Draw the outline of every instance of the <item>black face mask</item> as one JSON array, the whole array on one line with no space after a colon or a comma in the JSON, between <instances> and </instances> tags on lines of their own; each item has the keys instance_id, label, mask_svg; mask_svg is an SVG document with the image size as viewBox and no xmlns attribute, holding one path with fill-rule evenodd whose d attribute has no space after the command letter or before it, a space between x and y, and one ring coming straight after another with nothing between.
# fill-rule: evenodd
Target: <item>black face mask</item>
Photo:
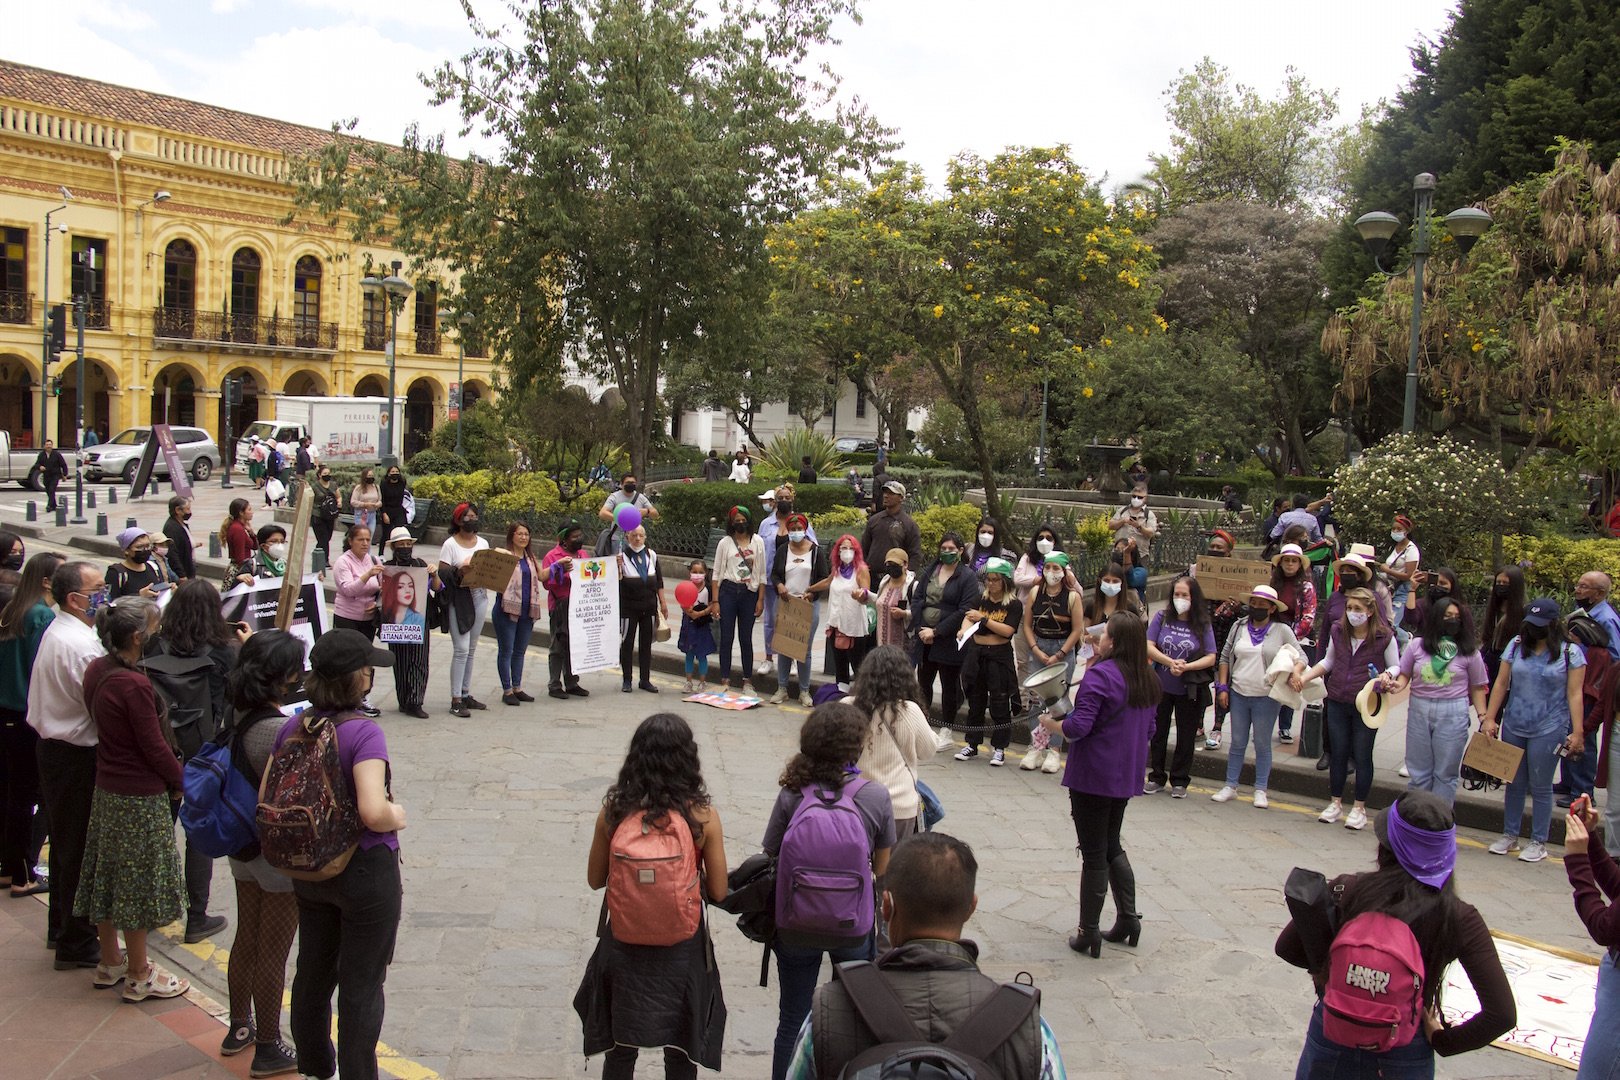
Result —
<instances>
[{"instance_id":1,"label":"black face mask","mask_svg":"<svg viewBox=\"0 0 1620 1080\"><path fill-rule=\"evenodd\" d=\"M6 556L0 561L0 565L7 569L18 571L23 569L25 558L24 553L13 553Z\"/></svg>"},{"instance_id":2,"label":"black face mask","mask_svg":"<svg viewBox=\"0 0 1620 1080\"><path fill-rule=\"evenodd\" d=\"M637 484L632 482L630 483L624 483L622 486L622 491L626 494L634 494L637 490Z\"/></svg>"},{"instance_id":3,"label":"black face mask","mask_svg":"<svg viewBox=\"0 0 1620 1080\"><path fill-rule=\"evenodd\" d=\"M1265 622L1271 617L1272 609L1268 606L1250 606L1248 610L1250 621L1258 623Z\"/></svg>"},{"instance_id":4,"label":"black face mask","mask_svg":"<svg viewBox=\"0 0 1620 1080\"><path fill-rule=\"evenodd\" d=\"M149 551L133 551L128 554L129 561L139 564L144 564L150 560L152 553Z\"/></svg>"},{"instance_id":5,"label":"black face mask","mask_svg":"<svg viewBox=\"0 0 1620 1080\"><path fill-rule=\"evenodd\" d=\"M570 536L564 540L562 546L564 550L573 553L577 553L583 545L583 539L579 536Z\"/></svg>"},{"instance_id":6,"label":"black face mask","mask_svg":"<svg viewBox=\"0 0 1620 1080\"><path fill-rule=\"evenodd\" d=\"M1596 601L1592 598L1588 597L1584 598L1578 597L1575 603L1584 611L1588 611L1595 605Z\"/></svg>"},{"instance_id":7,"label":"black face mask","mask_svg":"<svg viewBox=\"0 0 1620 1080\"><path fill-rule=\"evenodd\" d=\"M1521 626L1519 637L1525 642L1529 644L1539 643L1548 637L1548 627L1526 623Z\"/></svg>"},{"instance_id":8,"label":"black face mask","mask_svg":"<svg viewBox=\"0 0 1620 1080\"><path fill-rule=\"evenodd\" d=\"M480 524L479 520L475 518L464 518L460 525L461 531L469 534L477 532Z\"/></svg>"},{"instance_id":9,"label":"black face mask","mask_svg":"<svg viewBox=\"0 0 1620 1080\"><path fill-rule=\"evenodd\" d=\"M1511 590L1511 584L1498 583L1493 586L1493 595L1498 598L1507 598Z\"/></svg>"},{"instance_id":10,"label":"black face mask","mask_svg":"<svg viewBox=\"0 0 1620 1080\"><path fill-rule=\"evenodd\" d=\"M794 504L792 500L778 502L777 507L777 512L778 516L784 518L792 512Z\"/></svg>"},{"instance_id":11,"label":"black face mask","mask_svg":"<svg viewBox=\"0 0 1620 1080\"><path fill-rule=\"evenodd\" d=\"M1438 627L1441 635L1444 637L1455 639L1460 636L1462 629L1462 624L1460 619L1445 619L1440 622Z\"/></svg>"},{"instance_id":12,"label":"black face mask","mask_svg":"<svg viewBox=\"0 0 1620 1080\"><path fill-rule=\"evenodd\" d=\"M885 572L887 576L898 579L902 577L904 572L903 567L896 563L890 562L885 564Z\"/></svg>"},{"instance_id":13,"label":"black face mask","mask_svg":"<svg viewBox=\"0 0 1620 1080\"><path fill-rule=\"evenodd\" d=\"M395 548L393 551L394 562L402 564L408 564L412 561L414 556L412 548Z\"/></svg>"},{"instance_id":14,"label":"black face mask","mask_svg":"<svg viewBox=\"0 0 1620 1080\"><path fill-rule=\"evenodd\" d=\"M185 521L191 520L193 515L191 511L188 511L182 515L180 520Z\"/></svg>"},{"instance_id":15,"label":"black face mask","mask_svg":"<svg viewBox=\"0 0 1620 1080\"><path fill-rule=\"evenodd\" d=\"M1431 602L1436 601L1451 594L1449 587L1438 585L1430 585L1427 590L1427 595Z\"/></svg>"}]
</instances>

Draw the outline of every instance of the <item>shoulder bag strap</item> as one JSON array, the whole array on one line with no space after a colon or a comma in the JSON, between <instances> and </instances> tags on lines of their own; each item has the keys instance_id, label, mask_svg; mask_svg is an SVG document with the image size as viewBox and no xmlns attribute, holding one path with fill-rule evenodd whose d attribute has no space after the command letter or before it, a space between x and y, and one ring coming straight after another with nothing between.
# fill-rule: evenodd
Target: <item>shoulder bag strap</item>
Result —
<instances>
[{"instance_id":1,"label":"shoulder bag strap","mask_svg":"<svg viewBox=\"0 0 1620 1080\"><path fill-rule=\"evenodd\" d=\"M900 1000L876 966L871 961L849 961L834 966L834 978L843 985L856 1011L879 1043L928 1042L927 1037L907 1015Z\"/></svg>"},{"instance_id":2,"label":"shoulder bag strap","mask_svg":"<svg viewBox=\"0 0 1620 1080\"><path fill-rule=\"evenodd\" d=\"M944 1040L943 1046L983 1061L987 1059L1020 1028L1039 1004L1039 992L1035 987L1016 984L1000 984L993 995L978 1008Z\"/></svg>"}]
</instances>

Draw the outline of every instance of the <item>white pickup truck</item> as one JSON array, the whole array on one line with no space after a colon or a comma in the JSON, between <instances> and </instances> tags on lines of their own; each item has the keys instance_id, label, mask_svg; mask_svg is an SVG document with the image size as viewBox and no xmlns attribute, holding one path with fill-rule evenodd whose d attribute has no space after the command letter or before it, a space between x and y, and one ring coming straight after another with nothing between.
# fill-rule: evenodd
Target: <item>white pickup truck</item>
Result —
<instances>
[{"instance_id":1,"label":"white pickup truck","mask_svg":"<svg viewBox=\"0 0 1620 1080\"><path fill-rule=\"evenodd\" d=\"M0 482L14 482L29 490L42 490L35 464L39 451L35 449L16 449L12 447L10 433L0 429ZM71 452L63 454L67 457Z\"/></svg>"}]
</instances>

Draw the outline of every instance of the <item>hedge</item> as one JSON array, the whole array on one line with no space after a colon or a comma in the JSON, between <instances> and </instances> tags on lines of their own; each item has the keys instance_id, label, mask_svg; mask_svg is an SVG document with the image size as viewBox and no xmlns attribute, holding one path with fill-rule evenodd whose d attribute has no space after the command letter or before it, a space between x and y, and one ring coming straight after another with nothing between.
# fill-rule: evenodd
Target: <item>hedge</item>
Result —
<instances>
[{"instance_id":1,"label":"hedge","mask_svg":"<svg viewBox=\"0 0 1620 1080\"><path fill-rule=\"evenodd\" d=\"M770 487L764 483L739 484L727 481L711 483L681 483L659 487L654 499L662 519L670 524L701 525L723 521L733 505L742 505L748 509L753 520L758 521L759 496ZM852 505L849 489L842 485L796 485L795 508L809 516Z\"/></svg>"},{"instance_id":2,"label":"hedge","mask_svg":"<svg viewBox=\"0 0 1620 1080\"><path fill-rule=\"evenodd\" d=\"M469 464L465 457L454 452L429 447L417 453L407 460L404 467L407 475L412 476L441 475L457 475L470 471Z\"/></svg>"}]
</instances>

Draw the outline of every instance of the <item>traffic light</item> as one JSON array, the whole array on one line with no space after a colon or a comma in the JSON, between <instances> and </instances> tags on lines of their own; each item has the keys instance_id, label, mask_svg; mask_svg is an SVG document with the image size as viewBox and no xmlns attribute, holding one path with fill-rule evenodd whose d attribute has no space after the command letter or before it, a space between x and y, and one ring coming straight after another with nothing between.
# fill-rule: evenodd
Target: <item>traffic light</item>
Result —
<instances>
[{"instance_id":1,"label":"traffic light","mask_svg":"<svg viewBox=\"0 0 1620 1080\"><path fill-rule=\"evenodd\" d=\"M62 376L52 376L50 387L52 397L60 397L62 390Z\"/></svg>"},{"instance_id":2,"label":"traffic light","mask_svg":"<svg viewBox=\"0 0 1620 1080\"><path fill-rule=\"evenodd\" d=\"M49 355L44 359L47 364L54 361L59 353L66 352L66 339L67 317L65 305L57 304L52 307L49 314Z\"/></svg>"}]
</instances>

